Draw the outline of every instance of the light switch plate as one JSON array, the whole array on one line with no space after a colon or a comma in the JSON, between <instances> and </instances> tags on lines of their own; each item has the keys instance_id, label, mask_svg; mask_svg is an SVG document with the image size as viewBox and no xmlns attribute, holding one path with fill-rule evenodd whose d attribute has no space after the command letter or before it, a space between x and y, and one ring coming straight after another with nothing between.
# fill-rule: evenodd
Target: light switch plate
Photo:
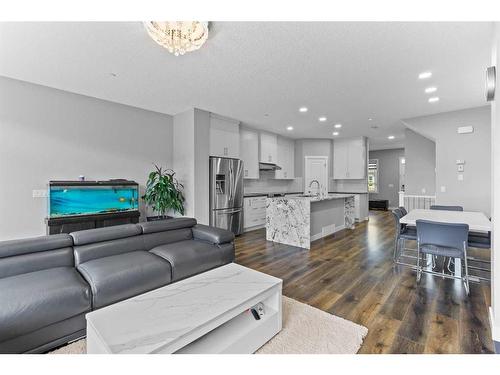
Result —
<instances>
[{"instance_id":1,"label":"light switch plate","mask_svg":"<svg viewBox=\"0 0 500 375\"><path fill-rule=\"evenodd\" d=\"M393 188L394 186L394 184L390 183L392 184L388 184L389 189L390 188Z\"/></svg>"},{"instance_id":2,"label":"light switch plate","mask_svg":"<svg viewBox=\"0 0 500 375\"><path fill-rule=\"evenodd\" d=\"M463 181L463 174L458 174L458 181Z\"/></svg>"},{"instance_id":3,"label":"light switch plate","mask_svg":"<svg viewBox=\"0 0 500 375\"><path fill-rule=\"evenodd\" d=\"M463 172L464 170L464 165L462 164L458 165L457 168L458 172Z\"/></svg>"},{"instance_id":4,"label":"light switch plate","mask_svg":"<svg viewBox=\"0 0 500 375\"><path fill-rule=\"evenodd\" d=\"M444 193L446 192L446 186L441 186L440 189L441 192Z\"/></svg>"},{"instance_id":5,"label":"light switch plate","mask_svg":"<svg viewBox=\"0 0 500 375\"><path fill-rule=\"evenodd\" d=\"M32 197L35 198L47 198L48 196L47 190L43 189L39 189L41 190L33 190L32 193Z\"/></svg>"}]
</instances>

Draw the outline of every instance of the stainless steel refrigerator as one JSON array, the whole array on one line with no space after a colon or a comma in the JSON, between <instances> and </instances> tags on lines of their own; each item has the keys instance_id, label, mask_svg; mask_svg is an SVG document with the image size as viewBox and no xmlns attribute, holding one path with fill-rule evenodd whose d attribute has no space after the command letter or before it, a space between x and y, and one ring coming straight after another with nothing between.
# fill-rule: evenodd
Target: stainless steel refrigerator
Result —
<instances>
[{"instance_id":1,"label":"stainless steel refrigerator","mask_svg":"<svg viewBox=\"0 0 500 375\"><path fill-rule=\"evenodd\" d=\"M242 233L243 229L243 161L238 159L215 157L209 157L209 168L210 212L210 225L216 227L229 230L238 235Z\"/></svg>"}]
</instances>

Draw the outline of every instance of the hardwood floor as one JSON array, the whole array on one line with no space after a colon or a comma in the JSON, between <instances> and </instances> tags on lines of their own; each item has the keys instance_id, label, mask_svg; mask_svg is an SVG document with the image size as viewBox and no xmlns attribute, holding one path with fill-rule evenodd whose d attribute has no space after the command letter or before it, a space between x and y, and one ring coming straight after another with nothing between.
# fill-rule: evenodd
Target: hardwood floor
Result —
<instances>
[{"instance_id":1,"label":"hardwood floor","mask_svg":"<svg viewBox=\"0 0 500 375\"><path fill-rule=\"evenodd\" d=\"M246 233L236 239L236 262L243 265L283 279L283 294L336 315L366 326L369 332L359 353L490 353L494 352L488 317L488 307L490 303L490 287L488 283L471 283L471 295L467 297L460 281L441 278L424 274L420 284L416 284L414 271L406 267L394 265L392 259L394 231L391 213L372 211L369 222L357 224L355 230L346 230L314 242L311 251L266 241L264 229Z\"/></svg>"}]
</instances>

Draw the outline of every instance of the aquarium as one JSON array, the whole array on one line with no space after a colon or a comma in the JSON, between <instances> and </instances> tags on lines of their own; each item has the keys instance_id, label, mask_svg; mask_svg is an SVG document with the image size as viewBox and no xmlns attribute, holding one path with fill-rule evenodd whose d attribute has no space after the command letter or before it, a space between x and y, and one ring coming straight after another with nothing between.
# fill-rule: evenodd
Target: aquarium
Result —
<instances>
[{"instance_id":1,"label":"aquarium","mask_svg":"<svg viewBox=\"0 0 500 375\"><path fill-rule=\"evenodd\" d=\"M95 182L96 183L68 184L50 184L49 189L49 217L53 218L55 217L76 216L108 213L130 211L134 211L138 210L138 185L134 184L126 185L110 184Z\"/></svg>"}]
</instances>

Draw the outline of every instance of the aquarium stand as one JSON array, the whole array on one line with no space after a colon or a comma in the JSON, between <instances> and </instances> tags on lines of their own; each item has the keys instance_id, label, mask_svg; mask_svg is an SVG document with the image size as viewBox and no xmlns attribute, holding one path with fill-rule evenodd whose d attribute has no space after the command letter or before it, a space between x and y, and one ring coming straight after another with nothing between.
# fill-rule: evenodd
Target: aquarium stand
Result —
<instances>
[{"instance_id":1,"label":"aquarium stand","mask_svg":"<svg viewBox=\"0 0 500 375\"><path fill-rule=\"evenodd\" d=\"M100 214L80 216L53 218L46 218L46 226L47 234L53 234L68 233L76 231L113 226L118 225L134 223L138 223L139 221L140 211L130 211L126 212L121 212L104 214Z\"/></svg>"}]
</instances>

